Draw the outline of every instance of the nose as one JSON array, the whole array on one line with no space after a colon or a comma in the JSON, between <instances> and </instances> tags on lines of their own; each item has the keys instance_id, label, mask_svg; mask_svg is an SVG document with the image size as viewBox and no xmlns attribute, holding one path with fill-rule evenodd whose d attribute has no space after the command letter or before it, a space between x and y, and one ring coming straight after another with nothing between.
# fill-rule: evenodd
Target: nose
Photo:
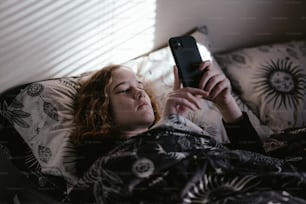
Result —
<instances>
[{"instance_id":1,"label":"nose","mask_svg":"<svg viewBox=\"0 0 306 204\"><path fill-rule=\"evenodd\" d=\"M139 90L136 90L134 95L135 99L139 99L143 97L144 97L144 91L141 89L137 89Z\"/></svg>"}]
</instances>

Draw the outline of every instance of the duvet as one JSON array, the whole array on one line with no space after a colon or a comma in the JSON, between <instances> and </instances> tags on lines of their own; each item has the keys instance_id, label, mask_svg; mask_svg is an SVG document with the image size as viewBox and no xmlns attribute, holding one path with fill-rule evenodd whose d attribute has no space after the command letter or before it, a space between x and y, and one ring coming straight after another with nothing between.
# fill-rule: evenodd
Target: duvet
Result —
<instances>
[{"instance_id":1,"label":"duvet","mask_svg":"<svg viewBox=\"0 0 306 204\"><path fill-rule=\"evenodd\" d=\"M95 162L74 187L71 193L71 198L74 203L83 203L87 202L100 203L181 203L187 204L192 203L306 203L306 173L298 170L292 165L287 163L283 160L244 150L233 150L219 143L199 130L195 131L188 121L177 118L172 119L141 135L128 140L105 156L99 158Z\"/></svg>"}]
</instances>

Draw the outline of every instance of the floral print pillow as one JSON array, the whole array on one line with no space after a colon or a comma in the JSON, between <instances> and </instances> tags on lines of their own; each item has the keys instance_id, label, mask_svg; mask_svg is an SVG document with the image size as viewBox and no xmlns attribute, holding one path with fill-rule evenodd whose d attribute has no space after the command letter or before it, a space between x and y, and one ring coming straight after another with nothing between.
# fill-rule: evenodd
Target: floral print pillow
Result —
<instances>
[{"instance_id":1,"label":"floral print pillow","mask_svg":"<svg viewBox=\"0 0 306 204\"><path fill-rule=\"evenodd\" d=\"M278 43L269 45L265 45L249 48L245 48L230 52L220 53L215 56L218 62L231 81L234 89L248 106L260 119L262 123L270 127L273 131L277 132L288 128L305 126L306 122L306 61L306 41L289 41L291 42Z\"/></svg>"},{"instance_id":2,"label":"floral print pillow","mask_svg":"<svg viewBox=\"0 0 306 204\"><path fill-rule=\"evenodd\" d=\"M37 161L42 173L49 175L64 177L68 183L72 184L77 181L75 163L76 155L74 147L69 138L70 132L72 128L73 110L73 102L74 96L79 85L78 77L53 79L31 83L20 89L18 95L9 103L3 99L1 110L2 115L15 129L30 148L35 158L30 159Z\"/></svg>"}]
</instances>

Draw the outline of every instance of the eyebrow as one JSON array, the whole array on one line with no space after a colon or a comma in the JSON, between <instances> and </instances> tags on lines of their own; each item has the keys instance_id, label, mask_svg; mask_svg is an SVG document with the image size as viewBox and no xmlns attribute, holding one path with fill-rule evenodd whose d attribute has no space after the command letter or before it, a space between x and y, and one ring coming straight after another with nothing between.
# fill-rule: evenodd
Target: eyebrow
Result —
<instances>
[{"instance_id":1,"label":"eyebrow","mask_svg":"<svg viewBox=\"0 0 306 204\"><path fill-rule=\"evenodd\" d=\"M114 90L120 86L128 83L127 81L122 81L124 82L121 82L114 87L113 90ZM137 80L137 84L144 85L141 81Z\"/></svg>"},{"instance_id":2,"label":"eyebrow","mask_svg":"<svg viewBox=\"0 0 306 204\"><path fill-rule=\"evenodd\" d=\"M114 87L113 90L114 90L120 86L126 84L128 82L124 81L122 82L121 82Z\"/></svg>"}]
</instances>

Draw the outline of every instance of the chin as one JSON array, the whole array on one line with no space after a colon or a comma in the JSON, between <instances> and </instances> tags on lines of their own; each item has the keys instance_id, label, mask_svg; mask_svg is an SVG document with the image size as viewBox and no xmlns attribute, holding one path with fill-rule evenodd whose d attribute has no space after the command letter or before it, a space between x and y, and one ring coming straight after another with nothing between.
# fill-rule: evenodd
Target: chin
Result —
<instances>
[{"instance_id":1,"label":"chin","mask_svg":"<svg viewBox=\"0 0 306 204\"><path fill-rule=\"evenodd\" d=\"M153 115L151 114L147 114L147 115L143 117L143 121L147 122L149 125L150 126L154 123L155 119L154 113Z\"/></svg>"}]
</instances>

